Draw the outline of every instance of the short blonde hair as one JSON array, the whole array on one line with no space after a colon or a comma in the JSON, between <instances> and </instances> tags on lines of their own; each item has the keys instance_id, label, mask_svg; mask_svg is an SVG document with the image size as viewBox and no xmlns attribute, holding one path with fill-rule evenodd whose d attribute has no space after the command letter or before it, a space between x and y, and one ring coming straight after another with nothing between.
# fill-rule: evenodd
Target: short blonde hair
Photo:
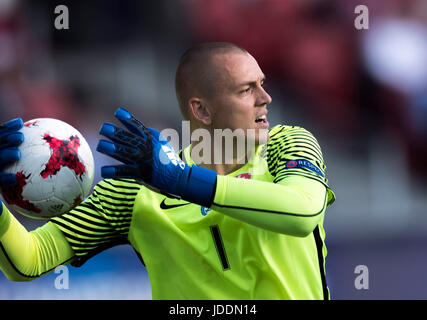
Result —
<instances>
[{"instance_id":1,"label":"short blonde hair","mask_svg":"<svg viewBox=\"0 0 427 320\"><path fill-rule=\"evenodd\" d=\"M237 51L241 53L248 53L245 49L235 44L227 42L208 42L198 44L192 47L185 52L180 59L175 78L175 87L177 99L184 119L188 120L190 117L188 102L190 98L196 95L209 96L215 92L215 82L214 75L215 73L212 67L212 57L216 54L228 53L232 51Z\"/></svg>"}]
</instances>

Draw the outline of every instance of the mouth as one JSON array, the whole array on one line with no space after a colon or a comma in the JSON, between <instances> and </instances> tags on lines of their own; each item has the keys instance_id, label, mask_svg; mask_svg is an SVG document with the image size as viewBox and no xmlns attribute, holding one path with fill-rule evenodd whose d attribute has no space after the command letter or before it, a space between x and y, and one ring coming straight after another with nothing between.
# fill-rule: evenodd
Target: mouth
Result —
<instances>
[{"instance_id":1,"label":"mouth","mask_svg":"<svg viewBox=\"0 0 427 320\"><path fill-rule=\"evenodd\" d=\"M255 119L255 122L258 128L259 127L264 128L269 126L269 123L268 123L266 115L265 114Z\"/></svg>"}]
</instances>

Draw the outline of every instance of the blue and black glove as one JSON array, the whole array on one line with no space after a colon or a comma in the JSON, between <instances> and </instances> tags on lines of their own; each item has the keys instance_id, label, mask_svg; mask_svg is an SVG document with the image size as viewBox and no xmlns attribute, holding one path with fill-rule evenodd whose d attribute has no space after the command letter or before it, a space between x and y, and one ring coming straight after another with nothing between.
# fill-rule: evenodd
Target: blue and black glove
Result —
<instances>
[{"instance_id":1,"label":"blue and black glove","mask_svg":"<svg viewBox=\"0 0 427 320\"><path fill-rule=\"evenodd\" d=\"M124 163L124 165L112 166L106 166L101 169L102 178L131 178L140 180L145 184L157 191L197 204L207 207L211 206L215 193L217 175L215 171L196 166L188 166L178 157L167 140L157 131L151 128L147 128L130 113L123 108L119 108L114 115L129 131L104 122L99 133L113 141L100 140L97 147L98 151Z\"/></svg>"},{"instance_id":2,"label":"blue and black glove","mask_svg":"<svg viewBox=\"0 0 427 320\"><path fill-rule=\"evenodd\" d=\"M15 161L20 160L21 154L17 147L24 141L24 136L21 132L17 132L23 127L23 122L21 118L17 118L0 125L0 188L3 188L13 186L17 183L16 175L2 172L6 167ZM0 202L0 215L1 215L3 208L1 201Z\"/></svg>"}]
</instances>

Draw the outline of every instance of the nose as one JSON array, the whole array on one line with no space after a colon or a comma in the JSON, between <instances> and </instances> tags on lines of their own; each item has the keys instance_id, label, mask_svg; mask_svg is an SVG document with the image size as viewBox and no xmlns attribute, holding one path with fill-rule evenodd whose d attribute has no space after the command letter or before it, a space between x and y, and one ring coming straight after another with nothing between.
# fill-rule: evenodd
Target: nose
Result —
<instances>
[{"instance_id":1,"label":"nose","mask_svg":"<svg viewBox=\"0 0 427 320\"><path fill-rule=\"evenodd\" d=\"M257 105L261 106L265 106L271 103L272 101L272 100L271 96L267 93L263 87L260 87L260 92L257 101Z\"/></svg>"}]
</instances>

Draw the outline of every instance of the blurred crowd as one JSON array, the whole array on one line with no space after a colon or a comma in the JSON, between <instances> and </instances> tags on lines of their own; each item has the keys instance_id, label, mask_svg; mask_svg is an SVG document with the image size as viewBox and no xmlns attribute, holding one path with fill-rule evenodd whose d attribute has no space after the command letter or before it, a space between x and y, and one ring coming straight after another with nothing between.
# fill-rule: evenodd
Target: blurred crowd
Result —
<instances>
[{"instance_id":1,"label":"blurred crowd","mask_svg":"<svg viewBox=\"0 0 427 320\"><path fill-rule=\"evenodd\" d=\"M369 10L369 30L356 30L354 23L356 16L354 10L361 1L303 1L297 0L277 1L246 1L208 0L204 1L186 1L187 16L195 39L201 41L213 41L221 39L240 44L255 55L267 75L278 81L286 95L296 100L307 115L327 130L346 139L352 139L361 143L361 151L371 136L382 130L389 138L403 139L413 172L426 174L427 145L427 2L414 0L370 1L365 3Z\"/></svg>"},{"instance_id":2,"label":"blurred crowd","mask_svg":"<svg viewBox=\"0 0 427 320\"><path fill-rule=\"evenodd\" d=\"M161 120L165 106L155 98L167 94L173 98L173 76L180 54L193 43L208 41L230 41L242 46L255 56L269 80L287 101L292 101L305 115L331 135L348 143L349 150L362 155L371 136L380 133L403 142L409 170L416 175L427 174L427 81L427 2L423 0L379 0L366 2L369 12L369 30L357 30L354 25L356 1L249 0L105 1L95 0L91 2L0 0L0 122L17 116L27 119L39 117L58 118L78 127L88 126L132 97L139 105L154 111L148 115L148 120L167 126L167 119ZM70 17L70 30L55 30L53 22L55 18L54 7L60 4L68 5ZM138 70L138 64L145 65L140 76L130 77L125 70ZM178 107L176 103L168 99L168 110ZM125 56L127 63L126 67L116 61ZM145 56L133 57L131 52L144 52ZM162 72L161 65L166 65L167 71ZM160 82L168 76L167 85Z\"/></svg>"}]
</instances>

